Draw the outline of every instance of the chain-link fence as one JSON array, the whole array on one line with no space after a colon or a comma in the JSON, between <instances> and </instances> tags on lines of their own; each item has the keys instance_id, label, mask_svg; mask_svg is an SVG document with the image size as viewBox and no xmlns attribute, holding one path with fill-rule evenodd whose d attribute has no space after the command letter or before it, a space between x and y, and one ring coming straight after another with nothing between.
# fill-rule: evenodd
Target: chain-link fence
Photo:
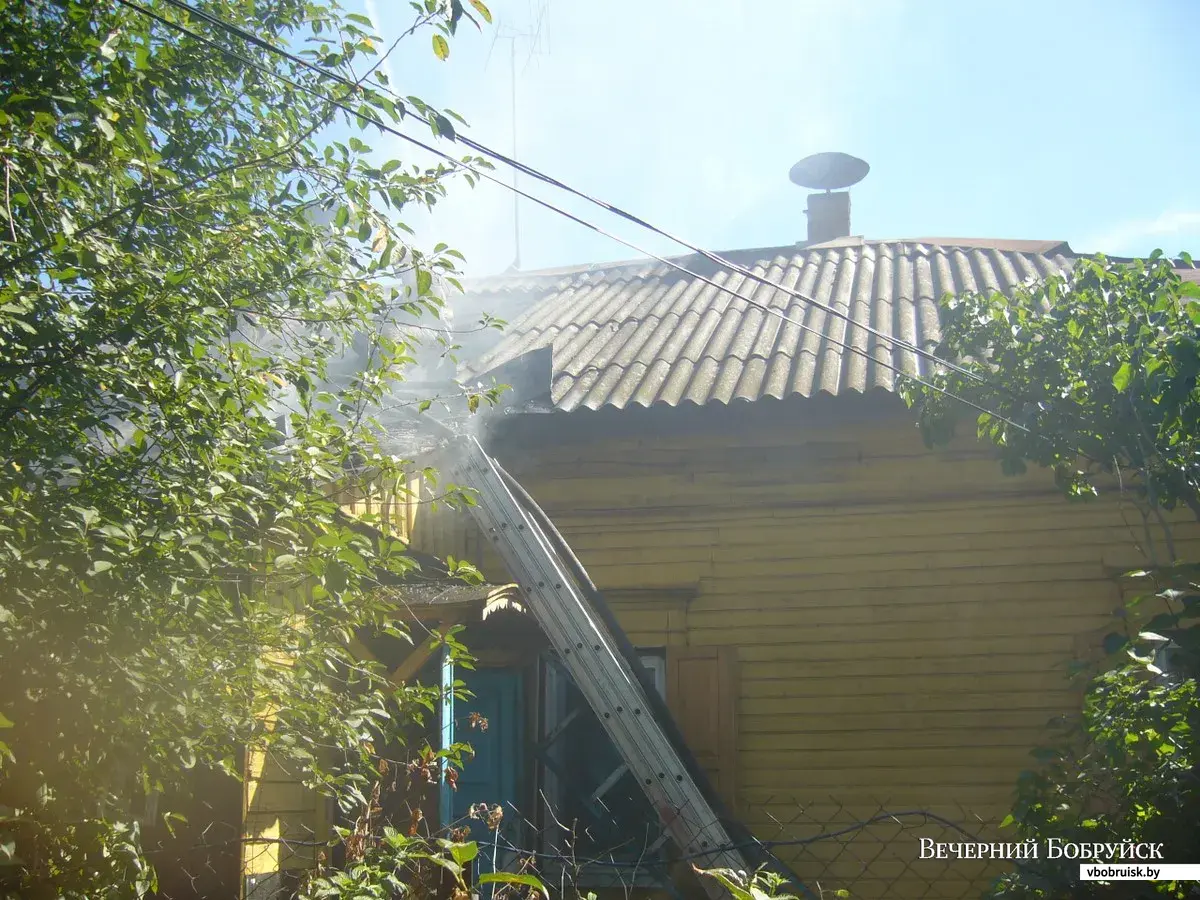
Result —
<instances>
[{"instance_id":1,"label":"chain-link fence","mask_svg":"<svg viewBox=\"0 0 1200 900\"><path fill-rule=\"evenodd\" d=\"M956 900L979 897L1004 865L990 860L962 858L963 854L945 852L939 859L937 845L1000 841L996 822L960 806L940 810L901 808L884 801L845 803L832 796L808 799L779 795L749 806L746 815L756 837L793 871L814 897L849 896L853 898L905 898L909 900Z\"/></svg>"},{"instance_id":2,"label":"chain-link fence","mask_svg":"<svg viewBox=\"0 0 1200 900\"><path fill-rule=\"evenodd\" d=\"M742 805L743 819L752 829L754 840L730 846L750 860L763 849L776 858L776 870L789 875L785 890L807 900L900 898L910 900L975 900L1005 868L1005 862L967 858L969 853L936 853L937 845L989 843L1003 840L995 823L962 807L936 810L895 807L885 802L846 804L831 796L809 799L790 796L775 796ZM486 809L451 826L457 837L476 840L481 848L473 870L523 871L538 875L554 896L569 898L593 892L602 898L629 897L649 891L680 897L694 894L693 864L703 868L707 859L680 857L661 836L661 828L630 829L607 845L600 838L614 839L614 831L599 832L576 820L566 822L545 805L528 816L509 806L500 817ZM282 900L295 895L318 840L299 834L277 838L279 870L246 879L246 900ZM337 850L333 846L319 853L327 863L337 862Z\"/></svg>"}]
</instances>

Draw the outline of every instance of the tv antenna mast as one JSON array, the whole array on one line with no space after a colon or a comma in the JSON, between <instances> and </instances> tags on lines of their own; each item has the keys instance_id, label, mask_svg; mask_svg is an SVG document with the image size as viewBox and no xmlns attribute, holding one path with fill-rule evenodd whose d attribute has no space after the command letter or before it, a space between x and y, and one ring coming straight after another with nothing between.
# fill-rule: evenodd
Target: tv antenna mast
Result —
<instances>
[{"instance_id":1,"label":"tv antenna mast","mask_svg":"<svg viewBox=\"0 0 1200 900\"><path fill-rule=\"evenodd\" d=\"M517 45L520 40L528 43L528 53L525 60L525 69L535 56L544 55L541 47L545 17L548 10L548 0L538 0L537 9L532 11L532 27L525 29L520 29L501 23L497 24L492 50L498 41L508 41L510 45L510 70L512 158L518 159L517 104ZM517 191L519 184L519 174L515 168L512 175L513 194L514 259L509 271L519 271L521 266L520 243L520 197Z\"/></svg>"}]
</instances>

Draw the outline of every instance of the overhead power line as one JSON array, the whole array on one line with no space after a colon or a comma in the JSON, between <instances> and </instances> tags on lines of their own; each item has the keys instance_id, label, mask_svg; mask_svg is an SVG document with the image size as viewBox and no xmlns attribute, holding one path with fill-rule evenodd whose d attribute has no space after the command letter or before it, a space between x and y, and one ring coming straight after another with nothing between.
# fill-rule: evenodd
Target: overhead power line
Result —
<instances>
[{"instance_id":1,"label":"overhead power line","mask_svg":"<svg viewBox=\"0 0 1200 900\"><path fill-rule=\"evenodd\" d=\"M783 311L769 306L721 284L672 260L653 253L551 203L528 193L415 138L380 120L215 42L177 22L171 20L132 0L117 0L122 4L286 84L324 101L459 168L464 169L480 180L487 180L645 256L732 296L807 333L812 334L931 390L1025 433L1033 433L1030 429L1006 416L902 369L891 362L879 359L866 350L846 343L787 315ZM877 334L883 340L905 348L939 365L963 372L973 378L983 380L980 376L900 339L878 332L833 308L750 273L752 277L829 312L851 324ZM313 65L252 35L255 44L292 60L325 76L344 81L341 77ZM206 13L201 13L180 0L166 0L169 4L189 10L202 18L216 19ZM219 19L215 22L225 29L239 35L245 30ZM727 263L714 254L714 261L722 267L736 271L747 271L732 263Z\"/></svg>"},{"instance_id":2,"label":"overhead power line","mask_svg":"<svg viewBox=\"0 0 1200 900\"><path fill-rule=\"evenodd\" d=\"M455 131L454 140L489 158L499 161L537 180L560 189L696 252L721 267L800 300L873 335L885 343L906 350L935 364L1019 401L1023 399L1012 389L911 342L873 327L832 306L772 280L717 254L697 246L605 201L593 197L557 179L460 134ZM885 368L1047 443L1052 443L1049 437L996 412L900 369L844 342L795 320L781 311L758 302L669 260L645 250L518 188L515 181L509 185L368 117L378 127L466 168L478 177L495 183L550 210L573 220L621 244L740 299L750 305L876 363ZM355 91L363 90L361 85L268 42L244 29L208 12L196 9L183 0L164 0L170 5L197 15L219 28L242 37L325 78L331 79ZM1059 410L1086 427L1084 417L1070 410ZM405 100L388 87L382 87L383 92L400 101Z\"/></svg>"},{"instance_id":3,"label":"overhead power line","mask_svg":"<svg viewBox=\"0 0 1200 900\"><path fill-rule=\"evenodd\" d=\"M570 193L692 250L719 266L805 302L875 336L885 343L907 350L935 364L1019 401L1024 399L1008 386L959 365L913 343L854 319L837 308L757 274L751 270L695 245L611 204L595 198L535 169L455 132L454 140L535 179ZM714 287L799 328L872 361L885 368L1045 442L1052 443L1049 437L1003 415L906 372L855 347L805 325L774 308L758 302L672 261L651 253L541 199L478 170L402 133L373 117L365 116L366 121L470 172L480 179L490 181L638 252ZM183 0L165 0L169 5L196 15L223 30L237 35L326 78L339 82L354 91L363 90L362 86L270 43L242 28L205 11L196 9ZM1087 428L1088 424L1081 415L1072 410L1058 410ZM189 31L187 32L224 52L231 52ZM382 87L384 93L403 101L395 91ZM319 97L325 96L305 86L295 85ZM285 78L274 70L262 69L278 78ZM239 57L252 66L262 68L243 57Z\"/></svg>"},{"instance_id":4,"label":"overhead power line","mask_svg":"<svg viewBox=\"0 0 1200 900\"><path fill-rule=\"evenodd\" d=\"M1018 401L1024 399L1010 388L902 338L879 330L822 301L783 285L662 229L614 205L593 197L557 179L456 132L453 139L483 155L507 165L537 180L560 189L696 252L721 267L800 300L873 335L885 343L906 350L935 364ZM1049 437L994 411L900 369L838 339L798 322L781 311L753 300L671 261L645 250L518 188L515 181L510 185L457 161L478 177L497 184L550 210L573 220L621 244L740 299L750 305L876 363L885 368L1047 443L1052 444ZM325 78L333 80L355 91L362 91L362 86L273 44L226 20L191 6L184 0L164 0L170 5L197 15L219 28L242 37ZM452 162L452 158L369 117L373 124ZM1074 410L1060 410L1086 428L1087 422ZM399 101L405 100L393 90L381 85L384 93Z\"/></svg>"},{"instance_id":5,"label":"overhead power line","mask_svg":"<svg viewBox=\"0 0 1200 900\"><path fill-rule=\"evenodd\" d=\"M498 161L531 178L562 190L699 254L715 264L816 307L890 344L909 351L949 370L982 383L985 378L914 343L854 319L848 314L815 298L771 280L714 252L706 250L651 223L621 208L592 196L534 168L461 134L456 131L453 140L491 159ZM241 27L209 12L195 8L183 0L163 0L169 5L184 11L242 39L355 91L364 91L362 85L276 45ZM405 101L398 93L385 86L379 86L379 90L397 100ZM504 185L520 196L527 196L514 185ZM647 251L625 244L643 253Z\"/></svg>"}]
</instances>

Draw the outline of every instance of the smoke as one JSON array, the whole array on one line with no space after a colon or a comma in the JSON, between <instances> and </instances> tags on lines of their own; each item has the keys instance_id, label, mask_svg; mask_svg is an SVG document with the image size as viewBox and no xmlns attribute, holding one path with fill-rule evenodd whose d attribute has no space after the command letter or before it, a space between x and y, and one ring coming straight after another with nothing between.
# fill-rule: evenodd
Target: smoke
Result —
<instances>
[{"instance_id":1,"label":"smoke","mask_svg":"<svg viewBox=\"0 0 1200 900\"><path fill-rule=\"evenodd\" d=\"M445 437L445 429L484 440L499 420L517 413L550 412L551 354L549 347L530 352L481 373L477 364L503 337L502 331L482 324L486 310L481 299L462 292L434 270L427 294L419 294L415 270L409 269L383 285L386 295L396 294L380 309L371 324L337 345L325 345L322 351L326 361L325 379L311 387L312 395L327 393L336 397L382 365L381 342L393 342L404 348L407 359L379 406L364 411L378 420L384 431L381 438L385 451L412 460L428 447L430 435ZM318 325L290 321L270 330L242 319L233 335L265 354L293 362L311 350L314 341L330 338ZM287 440L290 435L289 416L300 411L300 398L294 386L279 387L269 414ZM310 209L309 214L315 224L331 226L338 210ZM477 404L468 400L470 394L477 398L502 385L507 386L494 407L485 396ZM504 305L513 305L513 313L527 305L530 298L509 295ZM348 419L335 400L320 405L337 418Z\"/></svg>"}]
</instances>

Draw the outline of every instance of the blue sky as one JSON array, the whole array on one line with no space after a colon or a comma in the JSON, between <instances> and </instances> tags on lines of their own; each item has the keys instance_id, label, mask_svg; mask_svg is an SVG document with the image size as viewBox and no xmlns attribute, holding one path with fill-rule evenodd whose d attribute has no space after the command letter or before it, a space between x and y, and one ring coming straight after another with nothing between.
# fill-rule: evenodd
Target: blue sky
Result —
<instances>
[{"instance_id":1,"label":"blue sky","mask_svg":"<svg viewBox=\"0 0 1200 900\"><path fill-rule=\"evenodd\" d=\"M490 0L500 34L539 32L539 40L517 39L517 154L523 161L713 250L781 245L805 238L804 192L786 178L790 164L811 153L838 149L865 158L873 170L852 192L852 232L872 239L929 236L1066 239L1076 250L1138 256L1155 248L1200 254L1200 181L1193 173L1200 150L1200 119L1192 113L1200 75L1189 40L1197 6L1190 0L1042 0L1035 2L920 0L604 0ZM396 89L461 113L474 139L506 152L512 147L509 42L465 24L443 63L430 52L428 31L403 42L390 63ZM471 276L507 269L514 259L512 195L493 184L470 190L464 183L431 215L408 220L425 242L444 241L466 253ZM525 202L521 206L522 269L633 258L639 254ZM679 253L678 247L551 190L522 185L656 253ZM388 42L412 21L404 0L346 0L375 19ZM396 139L388 154L424 162Z\"/></svg>"}]
</instances>

